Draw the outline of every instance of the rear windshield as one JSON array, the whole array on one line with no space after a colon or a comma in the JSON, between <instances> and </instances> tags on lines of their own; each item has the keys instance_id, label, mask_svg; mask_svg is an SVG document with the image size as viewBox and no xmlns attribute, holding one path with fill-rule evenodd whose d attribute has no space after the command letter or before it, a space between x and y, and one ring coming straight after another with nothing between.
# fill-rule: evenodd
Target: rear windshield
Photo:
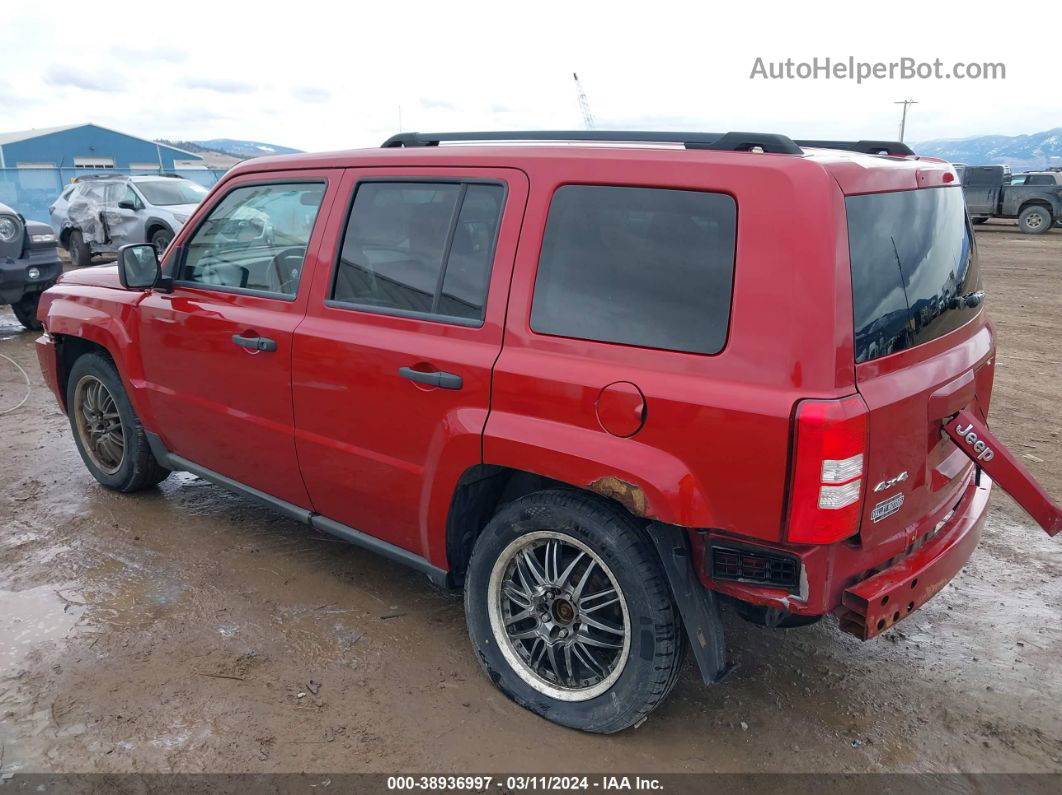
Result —
<instances>
[{"instance_id":1,"label":"rear windshield","mask_svg":"<svg viewBox=\"0 0 1062 795\"><path fill-rule=\"evenodd\" d=\"M963 325L979 311L980 277L962 192L958 186L855 196L846 198L852 277L856 362L868 361L935 339Z\"/></svg>"}]
</instances>

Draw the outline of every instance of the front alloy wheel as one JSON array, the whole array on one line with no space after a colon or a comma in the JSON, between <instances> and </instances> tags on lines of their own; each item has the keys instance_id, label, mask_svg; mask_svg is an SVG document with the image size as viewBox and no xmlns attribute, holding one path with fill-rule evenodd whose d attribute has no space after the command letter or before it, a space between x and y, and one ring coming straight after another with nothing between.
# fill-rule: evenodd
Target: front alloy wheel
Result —
<instances>
[{"instance_id":1,"label":"front alloy wheel","mask_svg":"<svg viewBox=\"0 0 1062 795\"><path fill-rule=\"evenodd\" d=\"M621 674L630 652L630 620L625 600L609 567L589 547L573 538L555 532L543 531L525 535L513 541L496 561L491 575L489 612L492 629L508 662L525 682L546 696L569 701L589 700L608 690Z\"/></svg>"},{"instance_id":2,"label":"front alloy wheel","mask_svg":"<svg viewBox=\"0 0 1062 795\"><path fill-rule=\"evenodd\" d=\"M159 483L170 473L154 458L145 432L130 402L113 361L103 353L87 353L75 359L67 380L65 401L76 446L86 466L95 479L108 488L123 492L137 491Z\"/></svg>"},{"instance_id":3,"label":"front alloy wheel","mask_svg":"<svg viewBox=\"0 0 1062 795\"><path fill-rule=\"evenodd\" d=\"M82 447L95 465L105 474L113 475L120 469L125 457L125 439L120 416L115 400L105 384L94 375L86 374L77 383L74 396L74 406L76 425Z\"/></svg>"}]
</instances>

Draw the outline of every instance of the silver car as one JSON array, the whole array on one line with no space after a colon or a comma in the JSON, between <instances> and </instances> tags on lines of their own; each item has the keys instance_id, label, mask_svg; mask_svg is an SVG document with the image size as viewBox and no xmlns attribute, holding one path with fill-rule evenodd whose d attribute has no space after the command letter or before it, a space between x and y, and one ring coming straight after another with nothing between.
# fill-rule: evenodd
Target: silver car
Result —
<instances>
[{"instance_id":1,"label":"silver car","mask_svg":"<svg viewBox=\"0 0 1062 795\"><path fill-rule=\"evenodd\" d=\"M133 243L150 243L161 253L184 225L208 192L206 188L188 179L156 175L151 176L95 175L79 178L76 184L65 189L49 209L52 225L75 265L82 267L90 265L92 256L103 253L114 253L122 245Z\"/></svg>"}]
</instances>

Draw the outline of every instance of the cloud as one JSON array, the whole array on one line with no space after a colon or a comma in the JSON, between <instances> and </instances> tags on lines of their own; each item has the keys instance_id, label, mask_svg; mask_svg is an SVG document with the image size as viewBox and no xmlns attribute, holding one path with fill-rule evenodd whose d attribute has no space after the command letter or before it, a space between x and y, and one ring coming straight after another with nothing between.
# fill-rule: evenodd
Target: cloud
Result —
<instances>
[{"instance_id":1,"label":"cloud","mask_svg":"<svg viewBox=\"0 0 1062 795\"><path fill-rule=\"evenodd\" d=\"M184 85L189 88L204 90L227 94L249 94L257 91L257 86L240 81L205 77L189 77L184 80Z\"/></svg>"},{"instance_id":2,"label":"cloud","mask_svg":"<svg viewBox=\"0 0 1062 795\"><path fill-rule=\"evenodd\" d=\"M297 99L304 102L317 103L321 103L329 101L332 95L329 91L320 88L303 86L298 86L291 89L292 95Z\"/></svg>"},{"instance_id":3,"label":"cloud","mask_svg":"<svg viewBox=\"0 0 1062 795\"><path fill-rule=\"evenodd\" d=\"M121 74L107 70L89 71L65 65L52 65L44 75L45 82L54 86L68 86L86 90L104 92L119 92L124 90L126 86L126 80Z\"/></svg>"},{"instance_id":4,"label":"cloud","mask_svg":"<svg viewBox=\"0 0 1062 795\"><path fill-rule=\"evenodd\" d=\"M177 63L185 61L188 57L187 53L174 47L162 46L147 48L137 48L122 44L118 44L110 46L110 52L117 57L132 62L132 66L139 62L160 62Z\"/></svg>"}]
</instances>

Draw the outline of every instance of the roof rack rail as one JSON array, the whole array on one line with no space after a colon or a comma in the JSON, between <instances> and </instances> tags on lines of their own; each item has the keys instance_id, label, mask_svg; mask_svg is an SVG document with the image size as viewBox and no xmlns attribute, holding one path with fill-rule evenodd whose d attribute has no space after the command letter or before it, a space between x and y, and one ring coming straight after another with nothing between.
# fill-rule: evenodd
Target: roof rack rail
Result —
<instances>
[{"instance_id":1,"label":"roof rack rail","mask_svg":"<svg viewBox=\"0 0 1062 795\"><path fill-rule=\"evenodd\" d=\"M532 131L419 133L413 132L396 134L382 143L382 148L421 147L437 146L443 142L542 141L582 141L616 143L638 142L649 143L679 143L690 149L702 149L726 151L751 151L758 149L768 153L803 155L802 149L785 135L748 132L731 132L725 133L583 130L570 131Z\"/></svg>"},{"instance_id":2,"label":"roof rack rail","mask_svg":"<svg viewBox=\"0 0 1062 795\"><path fill-rule=\"evenodd\" d=\"M916 153L903 142L893 141L866 140L852 141L815 140L798 140L794 143L802 147L833 149L852 151L867 154L874 154L896 156L912 156Z\"/></svg>"}]
</instances>

